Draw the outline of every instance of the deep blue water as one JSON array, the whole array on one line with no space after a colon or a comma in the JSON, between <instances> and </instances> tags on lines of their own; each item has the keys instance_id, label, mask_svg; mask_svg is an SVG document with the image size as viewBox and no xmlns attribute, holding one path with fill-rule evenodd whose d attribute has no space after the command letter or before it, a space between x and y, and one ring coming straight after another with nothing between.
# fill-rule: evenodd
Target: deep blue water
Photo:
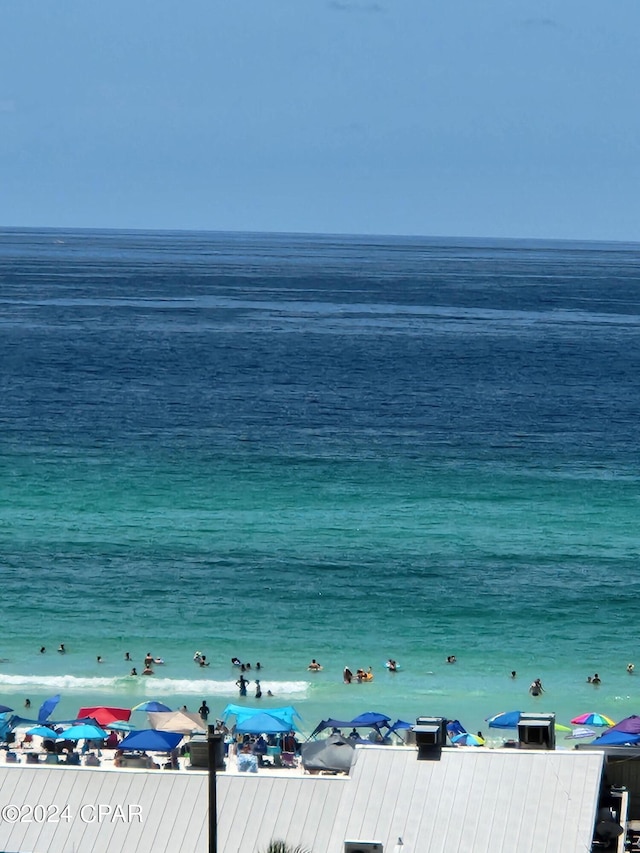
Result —
<instances>
[{"instance_id":1,"label":"deep blue water","mask_svg":"<svg viewBox=\"0 0 640 853\"><path fill-rule=\"evenodd\" d=\"M581 712L595 697L585 675L595 669L602 677L597 711L639 712L625 667L637 651L639 566L640 246L627 244L511 242L284 235L3 230L0 234L0 566L3 596L0 701L62 690L70 711L84 695L110 701L154 692L178 705L203 693L217 706L236 699L231 655L260 662L277 698L305 705L310 715L382 706L398 714L455 712L463 700L479 718L508 702L527 703L527 681L541 674L554 709ZM152 680L130 679L124 651L140 660L149 649L167 662ZM339 675L346 666L372 666L378 675L372 685L345 688ZM191 662L195 648L206 652L212 665L203 673ZM404 667L395 678L381 666L390 655ZM324 672L311 677L305 667L311 657L323 660ZM450 652L459 658L454 668L443 663ZM513 668L523 675L515 683L505 677ZM54 654L60 641L69 649L65 657Z\"/></svg>"}]
</instances>

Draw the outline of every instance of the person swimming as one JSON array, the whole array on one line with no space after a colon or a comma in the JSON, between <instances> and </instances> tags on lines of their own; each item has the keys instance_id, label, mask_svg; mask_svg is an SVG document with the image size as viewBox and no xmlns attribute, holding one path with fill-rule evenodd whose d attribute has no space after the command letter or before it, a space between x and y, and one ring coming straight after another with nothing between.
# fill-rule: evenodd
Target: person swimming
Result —
<instances>
[{"instance_id":1,"label":"person swimming","mask_svg":"<svg viewBox=\"0 0 640 853\"><path fill-rule=\"evenodd\" d=\"M626 668L626 671L630 674L632 674L633 673L635 668L633 663L629 663Z\"/></svg>"},{"instance_id":2,"label":"person swimming","mask_svg":"<svg viewBox=\"0 0 640 853\"><path fill-rule=\"evenodd\" d=\"M313 671L318 671L322 670L322 666L318 663L316 659L312 659L312 660L308 666L308 670Z\"/></svg>"}]
</instances>

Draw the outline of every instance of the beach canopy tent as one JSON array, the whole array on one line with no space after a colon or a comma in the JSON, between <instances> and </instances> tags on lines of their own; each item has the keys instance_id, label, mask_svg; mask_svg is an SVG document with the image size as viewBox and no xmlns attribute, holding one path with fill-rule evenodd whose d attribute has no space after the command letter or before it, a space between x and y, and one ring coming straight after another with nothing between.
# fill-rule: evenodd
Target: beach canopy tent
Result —
<instances>
[{"instance_id":1,"label":"beach canopy tent","mask_svg":"<svg viewBox=\"0 0 640 853\"><path fill-rule=\"evenodd\" d=\"M177 747L183 737L182 733L160 731L152 729L147 730L140 730L132 732L123 739L117 747L121 750L141 750L160 751L164 752L169 751Z\"/></svg>"},{"instance_id":2,"label":"beach canopy tent","mask_svg":"<svg viewBox=\"0 0 640 853\"><path fill-rule=\"evenodd\" d=\"M229 716L236 716L237 723L243 719L266 712L264 708L254 708L233 704L228 704L222 712L222 718L225 723ZM293 706L283 706L285 707L273 708L268 709L268 714L290 724L290 728L293 728L293 724L294 718L303 719Z\"/></svg>"},{"instance_id":3,"label":"beach canopy tent","mask_svg":"<svg viewBox=\"0 0 640 853\"><path fill-rule=\"evenodd\" d=\"M640 744L640 733L636 734L622 731L610 729L591 743L593 746L610 745L635 745Z\"/></svg>"},{"instance_id":4,"label":"beach canopy tent","mask_svg":"<svg viewBox=\"0 0 640 853\"><path fill-rule=\"evenodd\" d=\"M196 731L202 732L207 730L207 726L199 714L180 711L169 711L167 712L148 712L149 723L152 729L162 731L179 732L186 735Z\"/></svg>"},{"instance_id":5,"label":"beach canopy tent","mask_svg":"<svg viewBox=\"0 0 640 853\"><path fill-rule=\"evenodd\" d=\"M78 712L78 718L92 718L98 725L103 726L114 721L119 720L128 721L131 715L131 710L127 708L101 707L92 707L80 708Z\"/></svg>"},{"instance_id":6,"label":"beach canopy tent","mask_svg":"<svg viewBox=\"0 0 640 853\"><path fill-rule=\"evenodd\" d=\"M302 764L305 770L324 770L342 772L349 772L355 756L355 745L350 739L337 735L331 735L326 739L305 743L300 746Z\"/></svg>"},{"instance_id":7,"label":"beach canopy tent","mask_svg":"<svg viewBox=\"0 0 640 853\"><path fill-rule=\"evenodd\" d=\"M168 706L160 702L153 700L140 703L132 708L131 711L163 712L166 712L171 710Z\"/></svg>"},{"instance_id":8,"label":"beach canopy tent","mask_svg":"<svg viewBox=\"0 0 640 853\"><path fill-rule=\"evenodd\" d=\"M331 718L327 720L322 720L316 727L310 736L312 738L324 730L328 728L342 729L348 727L357 728L364 727L373 728L379 730L381 726L389 727L390 717L381 713L369 711L362 714L349 721L339 720Z\"/></svg>"},{"instance_id":9,"label":"beach canopy tent","mask_svg":"<svg viewBox=\"0 0 640 853\"><path fill-rule=\"evenodd\" d=\"M517 729L522 712L520 711L512 711L508 712L502 712L486 719L490 727L496 728Z\"/></svg>"},{"instance_id":10,"label":"beach canopy tent","mask_svg":"<svg viewBox=\"0 0 640 853\"><path fill-rule=\"evenodd\" d=\"M640 716L635 715L631 715L613 726L610 731L619 731L634 734L640 733Z\"/></svg>"},{"instance_id":11,"label":"beach canopy tent","mask_svg":"<svg viewBox=\"0 0 640 853\"><path fill-rule=\"evenodd\" d=\"M4 714L8 713L13 712L14 709L4 705L0 705L0 714Z\"/></svg>"},{"instance_id":12,"label":"beach canopy tent","mask_svg":"<svg viewBox=\"0 0 640 853\"><path fill-rule=\"evenodd\" d=\"M40 707L38 714L38 718L37 722L41 723L47 720L59 702L61 697L57 694L45 700Z\"/></svg>"},{"instance_id":13,"label":"beach canopy tent","mask_svg":"<svg viewBox=\"0 0 640 853\"><path fill-rule=\"evenodd\" d=\"M258 734L271 734L288 732L292 730L297 730L295 724L287 720L283 720L267 712L263 712L238 720L235 726L235 731L239 733Z\"/></svg>"},{"instance_id":14,"label":"beach canopy tent","mask_svg":"<svg viewBox=\"0 0 640 853\"><path fill-rule=\"evenodd\" d=\"M402 720L398 719L391 725L389 729L385 732L385 736L393 735L402 730L407 730L411 729L413 724Z\"/></svg>"}]
</instances>

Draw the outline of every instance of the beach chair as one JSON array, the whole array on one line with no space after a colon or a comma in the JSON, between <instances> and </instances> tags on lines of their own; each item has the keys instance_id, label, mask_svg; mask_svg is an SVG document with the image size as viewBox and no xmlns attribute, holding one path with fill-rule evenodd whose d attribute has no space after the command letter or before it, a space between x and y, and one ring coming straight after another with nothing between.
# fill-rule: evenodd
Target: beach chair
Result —
<instances>
[{"instance_id":1,"label":"beach chair","mask_svg":"<svg viewBox=\"0 0 640 853\"><path fill-rule=\"evenodd\" d=\"M9 750L6 754L6 762L9 763L18 763L19 761L18 755L14 752Z\"/></svg>"},{"instance_id":2,"label":"beach chair","mask_svg":"<svg viewBox=\"0 0 640 853\"><path fill-rule=\"evenodd\" d=\"M288 768L297 768L297 763L296 758L294 753L288 752L283 751L280 757L282 766Z\"/></svg>"}]
</instances>

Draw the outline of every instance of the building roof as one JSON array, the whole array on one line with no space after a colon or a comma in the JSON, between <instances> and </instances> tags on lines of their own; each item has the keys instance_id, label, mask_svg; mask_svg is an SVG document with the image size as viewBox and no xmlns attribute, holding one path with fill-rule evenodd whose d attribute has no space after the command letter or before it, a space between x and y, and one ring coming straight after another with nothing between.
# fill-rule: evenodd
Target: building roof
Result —
<instances>
[{"instance_id":1,"label":"building roof","mask_svg":"<svg viewBox=\"0 0 640 853\"><path fill-rule=\"evenodd\" d=\"M398 837L403 837L405 853L583 853L591 847L604 759L602 752L468 749L444 749L439 761L418 761L415 749L387 747L360 747L350 777L306 776L279 774L217 774L219 853L259 853L274 837L305 846L315 853L342 853L345 840L371 840L383 843L385 853L392 853ZM72 850L91 850L95 853L199 851L208 850L208 778L206 773L159 771L104 771L85 768L0 767L0 804L6 804L0 820L0 849L7 851L42 851L66 853ZM32 810L30 823L20 819L7 822L6 803L21 807L48 806L47 820Z\"/></svg>"}]
</instances>

